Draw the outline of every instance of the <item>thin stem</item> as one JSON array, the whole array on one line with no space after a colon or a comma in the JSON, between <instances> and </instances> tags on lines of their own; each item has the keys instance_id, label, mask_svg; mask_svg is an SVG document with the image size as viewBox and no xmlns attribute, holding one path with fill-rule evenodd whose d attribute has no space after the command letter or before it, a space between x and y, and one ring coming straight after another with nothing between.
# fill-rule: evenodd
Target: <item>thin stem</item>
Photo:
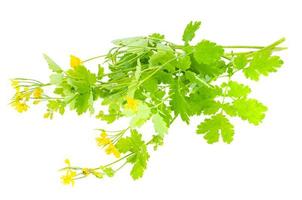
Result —
<instances>
[{"instance_id":1,"label":"thin stem","mask_svg":"<svg viewBox=\"0 0 302 200\"><path fill-rule=\"evenodd\" d=\"M236 46L221 46L224 48L240 49L242 48L247 49L245 48L250 49L262 49L266 47L264 46L238 46L234 45ZM285 50L288 48L286 47L276 47L273 49L277 51L280 50Z\"/></svg>"},{"instance_id":2,"label":"thin stem","mask_svg":"<svg viewBox=\"0 0 302 200\"><path fill-rule=\"evenodd\" d=\"M118 171L125 166L128 162L126 160L122 165L115 170L116 173Z\"/></svg>"},{"instance_id":3,"label":"thin stem","mask_svg":"<svg viewBox=\"0 0 302 200\"><path fill-rule=\"evenodd\" d=\"M87 59L82 61L82 63L83 63L96 59L103 57L106 57L108 55L106 54L102 55L100 55Z\"/></svg>"},{"instance_id":4,"label":"thin stem","mask_svg":"<svg viewBox=\"0 0 302 200\"><path fill-rule=\"evenodd\" d=\"M82 170L82 168L80 167L65 167L60 169L57 171L62 171L70 169L73 170Z\"/></svg>"},{"instance_id":5,"label":"thin stem","mask_svg":"<svg viewBox=\"0 0 302 200\"><path fill-rule=\"evenodd\" d=\"M103 167L108 167L116 163L117 163L126 158L133 154L134 153L130 153L126 155L121 158L110 163L106 165L98 167L99 168L95 168L92 170L97 170L102 168Z\"/></svg>"}]
</instances>

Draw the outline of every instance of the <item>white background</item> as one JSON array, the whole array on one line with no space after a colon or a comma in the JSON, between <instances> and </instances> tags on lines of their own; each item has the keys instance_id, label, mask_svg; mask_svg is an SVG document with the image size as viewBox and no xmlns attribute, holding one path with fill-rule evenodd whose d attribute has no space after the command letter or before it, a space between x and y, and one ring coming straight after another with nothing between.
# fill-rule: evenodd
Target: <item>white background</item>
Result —
<instances>
[{"instance_id":1,"label":"white background","mask_svg":"<svg viewBox=\"0 0 302 200\"><path fill-rule=\"evenodd\" d=\"M302 170L301 91L302 82L301 49L301 7L297 1L232 0L226 1L198 1L188 0L182 1L144 0L130 1L78 1L48 0L6 1L0 0L0 7L0 135L0 199L171 199L198 199L215 200L228 199L232 200L279 199L302 200ZM111 45L109 41L122 37L142 35L158 32L165 34L167 39L180 43L183 29L190 20L201 20L203 24L196 38L206 38L224 45L238 44L265 45L285 36L289 50L280 54L286 63L279 72L252 85L253 90L252 97L257 98L269 107L266 118L260 126L255 127L235 119L236 133L234 142L230 145L222 144L208 145L201 136L194 133L196 126L202 118L195 118L189 127L178 119L171 129L163 147L151 155L147 171L140 181L132 181L127 167L119 172L113 179L98 180L93 177L76 182L76 187L65 187L60 183L58 169L64 165L63 161L67 156L73 164L95 166L105 159L105 155L95 144L94 138L98 133L92 129L106 125L87 115L79 117L74 113L67 113L64 117L58 116L52 121L43 119L45 105L32 107L28 113L20 114L7 105L14 91L10 87L9 77L31 77L44 81L48 80L49 71L41 53L47 53L61 65L68 68L69 53L85 58L105 53ZM121 128L127 124L118 124L115 128ZM95 71L96 66L90 68Z\"/></svg>"}]
</instances>

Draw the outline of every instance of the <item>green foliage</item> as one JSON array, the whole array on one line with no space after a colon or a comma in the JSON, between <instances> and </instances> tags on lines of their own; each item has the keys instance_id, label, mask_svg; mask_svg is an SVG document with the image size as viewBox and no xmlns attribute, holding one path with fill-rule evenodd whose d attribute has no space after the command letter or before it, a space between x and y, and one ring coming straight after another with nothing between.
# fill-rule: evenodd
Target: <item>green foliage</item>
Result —
<instances>
[{"instance_id":1,"label":"green foliage","mask_svg":"<svg viewBox=\"0 0 302 200\"><path fill-rule=\"evenodd\" d=\"M138 105L138 111L135 113L130 122L130 127L133 128L142 126L149 118L151 113L150 109L146 104L140 103L142 104Z\"/></svg>"},{"instance_id":2,"label":"green foliage","mask_svg":"<svg viewBox=\"0 0 302 200\"><path fill-rule=\"evenodd\" d=\"M254 99L247 99L243 98L245 99L239 99L235 101L234 100L233 106L237 116L244 120L248 120L251 123L255 125L257 125L263 120L265 116L265 112L267 111L267 107L258 101Z\"/></svg>"},{"instance_id":3,"label":"green foliage","mask_svg":"<svg viewBox=\"0 0 302 200\"><path fill-rule=\"evenodd\" d=\"M157 114L153 115L152 120L155 131L155 132L159 134L159 136L164 137L164 135L168 132L168 128L166 123L163 118L159 113L155 113Z\"/></svg>"},{"instance_id":4,"label":"green foliage","mask_svg":"<svg viewBox=\"0 0 302 200\"><path fill-rule=\"evenodd\" d=\"M44 58L48 64L50 70L54 71L52 72L57 72L59 73L63 71L59 66L59 65L56 64L50 57L45 54L43 54Z\"/></svg>"},{"instance_id":5,"label":"green foliage","mask_svg":"<svg viewBox=\"0 0 302 200\"><path fill-rule=\"evenodd\" d=\"M207 119L197 127L197 131L195 131L199 134L204 134L204 139L210 144L217 142L218 142L220 135L222 138L223 142L230 144L233 140L234 130L233 126L226 117L222 114L216 114L218 115L213 115L211 118Z\"/></svg>"},{"instance_id":6,"label":"green foliage","mask_svg":"<svg viewBox=\"0 0 302 200\"><path fill-rule=\"evenodd\" d=\"M138 133L135 129L131 129L131 136L123 138L120 139L116 145L116 147L120 152L125 153L130 152L127 162L134 164L130 173L133 179L135 180L143 176L144 170L145 170L147 166L147 162L149 158L149 154L147 151L147 147L145 143L142 139L142 135Z\"/></svg>"},{"instance_id":7,"label":"green foliage","mask_svg":"<svg viewBox=\"0 0 302 200\"><path fill-rule=\"evenodd\" d=\"M218 61L223 55L224 51L223 47L216 45L216 43L208 41L209 40L203 40L195 46L194 57L198 63L208 64L212 64Z\"/></svg>"},{"instance_id":8,"label":"green foliage","mask_svg":"<svg viewBox=\"0 0 302 200\"><path fill-rule=\"evenodd\" d=\"M284 50L286 48L277 46L284 42L284 38L266 46L224 46L202 38L195 44L190 44L195 36L196 31L200 28L201 22L189 22L184 31L182 37L184 45L180 45L167 41L164 35L157 33L146 36L119 39L112 42L114 46L107 54L91 58L84 61L71 55L70 66L66 71L45 54L44 57L51 72L48 83L44 83L31 79L16 79L12 86L16 89L16 93L12 100L12 105L20 111L25 111L28 107L20 98L25 101L35 100L35 104L46 102L47 110L43 117L52 119L55 113L64 114L68 107L79 115L86 113L93 114L96 109L95 117L116 127L120 127L120 119L129 118L129 125L122 130L114 131L107 131L102 128L102 135L97 139L98 145L104 147L106 153L115 156L117 160L97 168L88 168L78 173L77 177L86 176L90 173L98 178L111 177L126 164L131 164L132 168L130 173L133 179L138 179L143 176L149 158L148 147L152 146L155 151L162 145L171 125L178 117L184 122L189 124L191 118L201 116L202 120L198 126L196 132L203 135L207 143L212 144L221 140L228 144L233 142L235 131L231 118L236 117L246 121L253 125L259 125L264 119L267 107L257 100L249 97L252 91L242 78L258 81L261 76L267 76L281 67L283 63L280 57L275 55L276 51ZM95 72L85 67L88 61L100 59ZM153 125L148 134L141 134L137 130L147 123ZM17 84L26 85L29 92L22 97ZM49 89L40 89L45 87L51 87L53 93L48 94ZM36 92L34 97L33 91L38 88ZM145 137L150 139L145 141Z\"/></svg>"},{"instance_id":9,"label":"green foliage","mask_svg":"<svg viewBox=\"0 0 302 200\"><path fill-rule=\"evenodd\" d=\"M175 114L176 115L180 115L181 119L187 123L188 125L189 123L189 118L191 111L189 103L187 102L187 98L185 95L186 91L185 90L185 86L183 82L178 79L171 83L171 107Z\"/></svg>"},{"instance_id":10,"label":"green foliage","mask_svg":"<svg viewBox=\"0 0 302 200\"><path fill-rule=\"evenodd\" d=\"M195 36L195 32L200 28L201 22L199 21L193 22L191 21L186 27L183 34L182 39L185 43L186 44L188 44Z\"/></svg>"},{"instance_id":11,"label":"green foliage","mask_svg":"<svg viewBox=\"0 0 302 200\"><path fill-rule=\"evenodd\" d=\"M68 70L67 73L68 76L67 81L68 84L73 87L76 92L77 95L73 102L75 102L74 107L79 115L87 111L88 108L90 108L90 111L93 112L93 89L94 85L96 82L96 78L95 74L92 74L88 69L81 65L77 67L78 68Z\"/></svg>"},{"instance_id":12,"label":"green foliage","mask_svg":"<svg viewBox=\"0 0 302 200\"><path fill-rule=\"evenodd\" d=\"M230 81L227 83L222 84L222 88L223 87L227 89L227 93L226 95L230 97L237 98L246 97L251 91L251 89L247 86L234 81Z\"/></svg>"},{"instance_id":13,"label":"green foliage","mask_svg":"<svg viewBox=\"0 0 302 200\"><path fill-rule=\"evenodd\" d=\"M243 69L244 75L248 78L255 81L259 80L260 76L260 75L267 76L271 73L276 71L282 66L283 62L280 58L279 56L272 56L272 51L270 50L266 50L262 51L259 51L254 54L249 66L247 68Z\"/></svg>"}]
</instances>

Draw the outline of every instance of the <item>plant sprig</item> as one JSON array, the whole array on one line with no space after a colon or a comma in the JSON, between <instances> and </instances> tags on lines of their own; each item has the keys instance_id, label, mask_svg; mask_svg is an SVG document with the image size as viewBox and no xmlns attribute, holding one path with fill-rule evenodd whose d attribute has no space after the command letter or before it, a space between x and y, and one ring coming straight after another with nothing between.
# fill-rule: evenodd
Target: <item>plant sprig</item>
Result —
<instances>
[{"instance_id":1,"label":"plant sprig","mask_svg":"<svg viewBox=\"0 0 302 200\"><path fill-rule=\"evenodd\" d=\"M11 81L16 93L12 99L11 104L19 112L27 111L30 103L37 104L41 102L47 102L47 110L43 117L52 119L56 113L64 114L67 107L80 115L88 112L97 118L110 124L118 121L122 118L130 118L129 126L121 130L111 131L99 128L100 134L96 139L97 145L103 148L108 155L112 155L116 159L109 163L94 167L84 168L71 165L69 159L65 160L67 167L60 169L66 173L61 177L64 184L74 184L75 180L85 178L91 174L98 178L111 177L126 165L131 164L132 168L130 173L133 179L141 178L146 168L152 146L155 151L163 143L164 138L175 119L179 117L189 125L191 116L203 116L204 120L198 125L196 132L202 134L207 143L212 144L221 140L228 144L232 142L235 134L234 127L229 118L238 117L254 125L260 124L264 118L267 107L257 100L249 97L251 90L249 86L235 80L234 74L240 73L248 79L255 81L276 71L282 66L283 61L273 53L287 49L279 46L286 39L282 38L266 46L222 46L208 40L204 39L195 44L191 44L196 32L201 26L201 22L190 22L186 27L183 34L183 45L173 43L165 39L164 35L155 33L148 36L127 38L113 41L114 47L106 54L82 60L76 56L70 55L70 69L64 70L48 56L44 55L50 70L52 71L49 82L45 83L34 79L16 78ZM137 129L148 122L153 123L154 128L152 137L147 140ZM98 71L94 73L85 67L85 64L93 60L99 61ZM96 103L99 99L107 109L103 109ZM46 94L46 86L53 90L51 95Z\"/></svg>"}]
</instances>

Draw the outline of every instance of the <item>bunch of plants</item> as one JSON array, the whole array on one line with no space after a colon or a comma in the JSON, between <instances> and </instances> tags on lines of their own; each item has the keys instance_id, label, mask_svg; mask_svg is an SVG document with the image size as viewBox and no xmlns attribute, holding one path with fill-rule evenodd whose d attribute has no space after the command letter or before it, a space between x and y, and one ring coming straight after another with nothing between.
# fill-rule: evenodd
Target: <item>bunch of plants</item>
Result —
<instances>
[{"instance_id":1,"label":"bunch of plants","mask_svg":"<svg viewBox=\"0 0 302 200\"><path fill-rule=\"evenodd\" d=\"M47 107L43 118L51 119L57 115L62 115L67 111L73 111L80 115L87 113L96 118L109 124L117 123L127 117L130 124L117 130L112 129L108 130L103 127L98 128L99 133L95 143L114 159L111 163L103 163L98 166L86 167L73 166L68 159L65 160L66 166L60 170L64 173L61 178L64 184L74 184L75 180L91 176L98 178L111 177L126 165L132 165L130 175L135 180L141 178L146 170L151 151L157 150L159 146L163 145L165 137L173 123L178 117L189 126L191 117L200 116L200 123L196 128L196 133L205 139L207 143L212 144L220 141L229 144L234 140L235 130L230 118L239 118L248 122L253 125L259 125L264 118L267 107L256 99L250 97L251 89L247 84L237 81L243 77L250 80L257 81L282 67L283 61L275 53L287 48L278 46L286 39L282 38L266 46L224 46L205 39L199 40L196 44L191 44L196 32L202 24L198 21L188 23L182 35L183 44L176 44L167 40L163 34L155 33L148 36L136 37L114 40L113 46L106 54L97 56L84 60L74 55L70 55L70 66L62 67L48 56L43 55L51 72L49 80L45 82L28 78L18 78L12 79L12 85L16 92L11 101L11 105L19 112L24 112L34 105L43 105ZM145 135L140 129L147 123L152 123L154 128ZM85 66L92 61L99 63L96 71L92 71Z\"/></svg>"}]
</instances>

